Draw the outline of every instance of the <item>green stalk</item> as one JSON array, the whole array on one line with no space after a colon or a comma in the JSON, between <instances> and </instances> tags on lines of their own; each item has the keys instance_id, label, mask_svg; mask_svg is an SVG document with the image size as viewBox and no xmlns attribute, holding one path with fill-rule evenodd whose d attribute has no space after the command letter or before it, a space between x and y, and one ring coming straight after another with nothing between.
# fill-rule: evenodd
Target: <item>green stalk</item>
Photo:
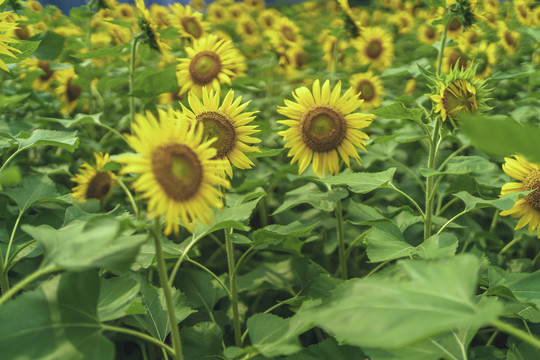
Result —
<instances>
[{"instance_id":1,"label":"green stalk","mask_svg":"<svg viewBox=\"0 0 540 360\"><path fill-rule=\"evenodd\" d=\"M433 213L434 187L434 176L427 177L426 186L426 202L424 228L424 241L431 236L432 220ZM430 146L428 157L428 169L434 169L435 165L438 139L440 124L440 119L436 118L433 130Z\"/></svg>"},{"instance_id":2,"label":"green stalk","mask_svg":"<svg viewBox=\"0 0 540 360\"><path fill-rule=\"evenodd\" d=\"M165 299L169 321L174 353L174 360L183 360L182 349L178 327L176 323L176 320L172 298L172 292L171 287L168 282L167 274L163 255L161 239L161 229L159 217L155 219L154 234L154 240L159 276Z\"/></svg>"},{"instance_id":3,"label":"green stalk","mask_svg":"<svg viewBox=\"0 0 540 360\"><path fill-rule=\"evenodd\" d=\"M137 51L138 41L138 37L136 36L133 41L131 51L131 55L129 71L130 71L129 78L129 93L130 91L129 102L131 122L134 122L135 118L135 99L132 93L134 88L135 68L136 57Z\"/></svg>"},{"instance_id":4,"label":"green stalk","mask_svg":"<svg viewBox=\"0 0 540 360\"><path fill-rule=\"evenodd\" d=\"M138 221L139 219L139 212L138 207L133 197L133 196L127 187L124 183L120 178L117 178L116 180L117 182L123 190L124 192L128 198L133 208L135 215L135 217Z\"/></svg>"},{"instance_id":5,"label":"green stalk","mask_svg":"<svg viewBox=\"0 0 540 360\"><path fill-rule=\"evenodd\" d=\"M12 230L8 245L6 252L6 261L2 269L3 269L6 273L9 266L9 257L15 234L22 216L23 212L19 212L16 221Z\"/></svg>"},{"instance_id":6,"label":"green stalk","mask_svg":"<svg viewBox=\"0 0 540 360\"><path fill-rule=\"evenodd\" d=\"M437 75L440 75L442 68L442 63L444 50L447 37L447 32L450 22L451 21L453 17L451 16L446 23L444 29L442 37L440 49L438 54L437 67Z\"/></svg>"},{"instance_id":7,"label":"green stalk","mask_svg":"<svg viewBox=\"0 0 540 360\"><path fill-rule=\"evenodd\" d=\"M229 277L230 283L231 303L233 314L233 323L235 342L236 347L242 347L241 331L239 314L238 303L238 296L236 278L235 265L233 243L229 236L233 229L225 229L225 237L228 266Z\"/></svg>"},{"instance_id":8,"label":"green stalk","mask_svg":"<svg viewBox=\"0 0 540 360\"><path fill-rule=\"evenodd\" d=\"M39 269L32 273L28 276L16 284L11 289L7 288L8 290L4 292L0 299L0 305L1 305L8 300L24 287L33 281L44 275L49 274L55 272L59 270L59 268L55 266L50 266L40 269Z\"/></svg>"},{"instance_id":9,"label":"green stalk","mask_svg":"<svg viewBox=\"0 0 540 360\"><path fill-rule=\"evenodd\" d=\"M540 349L540 340L536 338L522 330L515 327L499 320L493 320L490 324L500 331L509 334L518 338L524 341L538 349Z\"/></svg>"},{"instance_id":10,"label":"green stalk","mask_svg":"<svg viewBox=\"0 0 540 360\"><path fill-rule=\"evenodd\" d=\"M337 223L338 245L339 260L341 276L342 279L348 279L348 274L346 256L345 245L344 241L343 220L342 207L341 200L338 200L336 204L335 213Z\"/></svg>"}]
</instances>

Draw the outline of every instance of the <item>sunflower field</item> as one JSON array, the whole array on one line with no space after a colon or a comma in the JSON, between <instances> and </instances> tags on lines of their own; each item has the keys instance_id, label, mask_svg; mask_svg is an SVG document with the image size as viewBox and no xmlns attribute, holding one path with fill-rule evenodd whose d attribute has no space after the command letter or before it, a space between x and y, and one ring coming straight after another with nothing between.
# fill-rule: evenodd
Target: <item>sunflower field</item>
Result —
<instances>
[{"instance_id":1,"label":"sunflower field","mask_svg":"<svg viewBox=\"0 0 540 360\"><path fill-rule=\"evenodd\" d=\"M210 359L365 360L525 360L540 359L540 3L533 0L316 0L266 3L262 0L171 1L165 6L143 1L92 0L66 11L34 0L0 0L0 360L206 360Z\"/></svg>"}]
</instances>

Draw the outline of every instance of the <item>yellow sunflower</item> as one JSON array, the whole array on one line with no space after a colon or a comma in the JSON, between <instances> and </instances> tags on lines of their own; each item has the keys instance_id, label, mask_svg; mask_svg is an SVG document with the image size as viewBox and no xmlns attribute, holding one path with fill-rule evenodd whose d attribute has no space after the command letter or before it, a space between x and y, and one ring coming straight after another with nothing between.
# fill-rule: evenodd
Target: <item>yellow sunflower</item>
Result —
<instances>
[{"instance_id":1,"label":"yellow sunflower","mask_svg":"<svg viewBox=\"0 0 540 360\"><path fill-rule=\"evenodd\" d=\"M74 82L78 77L75 72L73 67L61 71L57 71L57 80L60 84L56 89L56 93L61 99L64 105L59 111L63 114L68 114L72 113L75 108L80 97L82 92L82 88Z\"/></svg>"},{"instance_id":2,"label":"yellow sunflower","mask_svg":"<svg viewBox=\"0 0 540 360\"><path fill-rule=\"evenodd\" d=\"M205 0L191 0L189 4L193 9L198 11L202 11L205 9L206 5Z\"/></svg>"},{"instance_id":3,"label":"yellow sunflower","mask_svg":"<svg viewBox=\"0 0 540 360\"><path fill-rule=\"evenodd\" d=\"M411 32L414 28L414 20L413 16L409 13L405 11L401 11L389 17L389 23L393 24L397 29L397 33L401 35L407 34Z\"/></svg>"},{"instance_id":4,"label":"yellow sunflower","mask_svg":"<svg viewBox=\"0 0 540 360\"><path fill-rule=\"evenodd\" d=\"M463 70L469 67L469 61L462 51L457 48L452 47L452 48L448 47L444 49L444 53L442 65L442 70L446 73L450 72L453 69L457 67Z\"/></svg>"},{"instance_id":5,"label":"yellow sunflower","mask_svg":"<svg viewBox=\"0 0 540 360\"><path fill-rule=\"evenodd\" d=\"M72 189L72 197L80 201L83 201L94 198L100 200L102 200L110 191L114 184L116 177L111 171L102 171L103 167L110 162L109 154L98 153L94 153L95 161L95 167L86 162L83 163L79 170L79 173L69 180L79 184Z\"/></svg>"},{"instance_id":6,"label":"yellow sunflower","mask_svg":"<svg viewBox=\"0 0 540 360\"><path fill-rule=\"evenodd\" d=\"M195 219L206 224L211 223L213 216L212 208L222 208L221 193L216 187L230 187L229 182L221 176L226 161L214 159L216 152L211 141L203 141L203 128L196 126L189 126L189 123L180 119L181 113L170 108L166 111L158 108L158 118L148 111L145 116L137 114L135 121L131 126L133 135L126 135L129 145L139 154L120 156L116 161L127 165L120 172L141 174L133 183L132 187L148 200L148 215L151 219L164 215L165 219L164 234L177 233L179 229L179 218L189 231L193 231Z\"/></svg>"},{"instance_id":7,"label":"yellow sunflower","mask_svg":"<svg viewBox=\"0 0 540 360\"><path fill-rule=\"evenodd\" d=\"M477 45L484 37L484 34L480 29L476 28L477 29L470 29L466 31L462 34L461 38L457 39L461 46L471 46L473 47Z\"/></svg>"},{"instance_id":8,"label":"yellow sunflower","mask_svg":"<svg viewBox=\"0 0 540 360\"><path fill-rule=\"evenodd\" d=\"M274 28L277 32L282 40L287 44L302 44L302 38L300 34L300 30L298 26L292 21L288 18L284 16L280 16L282 17L277 18Z\"/></svg>"},{"instance_id":9,"label":"yellow sunflower","mask_svg":"<svg viewBox=\"0 0 540 360\"><path fill-rule=\"evenodd\" d=\"M145 8L144 0L135 0L136 7L138 11L139 15L138 22L140 28L146 35L150 48L157 51L162 54L169 51L170 47L161 40L160 32L159 34L158 29L158 25L155 21L150 15L149 11Z\"/></svg>"},{"instance_id":10,"label":"yellow sunflower","mask_svg":"<svg viewBox=\"0 0 540 360\"><path fill-rule=\"evenodd\" d=\"M29 71L40 71L40 75L36 78L32 84L32 88L36 90L43 91L47 91L50 87L51 82L55 79L56 71L51 69L49 61L35 59L31 58L28 58L21 61L21 65Z\"/></svg>"},{"instance_id":11,"label":"yellow sunflower","mask_svg":"<svg viewBox=\"0 0 540 360\"><path fill-rule=\"evenodd\" d=\"M40 13L43 11L43 7L40 3L40 2L33 0L27 0L26 3L26 8L31 11L35 13Z\"/></svg>"},{"instance_id":12,"label":"yellow sunflower","mask_svg":"<svg viewBox=\"0 0 540 360\"><path fill-rule=\"evenodd\" d=\"M529 26L530 21L531 11L530 7L531 2L527 0L515 0L511 3L513 3L514 11L519 22L522 26Z\"/></svg>"},{"instance_id":13,"label":"yellow sunflower","mask_svg":"<svg viewBox=\"0 0 540 360\"><path fill-rule=\"evenodd\" d=\"M250 15L246 14L240 18L237 22L236 27L236 33L240 35L244 44L251 47L259 45L261 42L261 37L256 23Z\"/></svg>"},{"instance_id":14,"label":"yellow sunflower","mask_svg":"<svg viewBox=\"0 0 540 360\"><path fill-rule=\"evenodd\" d=\"M185 7L178 3L174 3L170 8L172 13L171 18L171 22L176 25L181 36L185 37L189 37L194 39L198 39L205 35L209 28L209 24L202 20L202 13L195 11L188 5Z\"/></svg>"},{"instance_id":15,"label":"yellow sunflower","mask_svg":"<svg viewBox=\"0 0 540 360\"><path fill-rule=\"evenodd\" d=\"M261 26L262 28L267 30L271 30L275 28L276 21L280 15L279 11L273 8L269 8L260 12L258 16L258 22Z\"/></svg>"},{"instance_id":16,"label":"yellow sunflower","mask_svg":"<svg viewBox=\"0 0 540 360\"><path fill-rule=\"evenodd\" d=\"M238 69L243 69L245 65L243 58L239 56L239 52L230 41L220 40L214 35L208 35L200 39L195 40L192 47L186 47L186 52L189 58L180 58L177 67L177 78L180 89L180 96L189 90L194 91L196 95L201 96L203 87L209 87L219 93L221 83L231 84L231 79L244 74Z\"/></svg>"},{"instance_id":17,"label":"yellow sunflower","mask_svg":"<svg viewBox=\"0 0 540 360\"><path fill-rule=\"evenodd\" d=\"M7 19L10 16L11 12L2 12L0 15L0 54L6 55L15 58L17 57L12 52L20 52L19 50L12 47L6 43L17 43L20 42L10 36L2 34L5 32L12 32L18 30L18 24ZM6 65L4 61L0 58L0 68L8 72L10 72ZM0 0L0 6L4 1L5 0Z\"/></svg>"},{"instance_id":18,"label":"yellow sunflower","mask_svg":"<svg viewBox=\"0 0 540 360\"><path fill-rule=\"evenodd\" d=\"M505 22L502 21L498 23L499 29L497 34L500 38L499 42L509 55L512 55L516 53L518 47L518 43L520 38L520 33L509 29L508 28Z\"/></svg>"},{"instance_id":19,"label":"yellow sunflower","mask_svg":"<svg viewBox=\"0 0 540 360\"><path fill-rule=\"evenodd\" d=\"M258 12L264 10L266 6L265 1L266 0L244 0L244 4L251 10L257 11Z\"/></svg>"},{"instance_id":20,"label":"yellow sunflower","mask_svg":"<svg viewBox=\"0 0 540 360\"><path fill-rule=\"evenodd\" d=\"M450 21L448 25L447 34L447 36L454 39L459 37L462 33L462 24L460 20L457 16L454 16Z\"/></svg>"},{"instance_id":21,"label":"yellow sunflower","mask_svg":"<svg viewBox=\"0 0 540 360\"><path fill-rule=\"evenodd\" d=\"M136 14L135 9L132 5L124 3L120 3L115 9L117 16L120 20L125 20L133 22L136 20Z\"/></svg>"},{"instance_id":22,"label":"yellow sunflower","mask_svg":"<svg viewBox=\"0 0 540 360\"><path fill-rule=\"evenodd\" d=\"M363 100L363 103L359 106L363 110L373 109L381 106L382 98L384 94L382 84L380 77L374 74L370 70L369 72L352 75L349 83L355 91L359 98Z\"/></svg>"},{"instance_id":23,"label":"yellow sunflower","mask_svg":"<svg viewBox=\"0 0 540 360\"><path fill-rule=\"evenodd\" d=\"M342 67L345 59L344 52L349 46L348 42L344 39L340 39L340 41L334 36L329 34L328 30L324 30L320 35L319 40L322 44L323 50L323 55L322 59L326 62L328 71L334 69L336 58L335 60L336 52L336 45L338 46L337 53L337 63Z\"/></svg>"},{"instance_id":24,"label":"yellow sunflower","mask_svg":"<svg viewBox=\"0 0 540 360\"><path fill-rule=\"evenodd\" d=\"M301 87L292 92L295 102L285 100L285 107L278 107L277 112L289 118L285 120L279 120L278 123L288 126L288 129L278 132L284 139L286 148L290 148L288 156L292 157L291 163L299 162L299 174L303 172L312 161L313 172L320 177L327 173L335 174L339 173L339 155L346 165L350 167L350 157L356 159L359 164L361 160L357 148L365 149L365 140L369 138L361 129L367 127L372 121L375 115L356 113L353 112L362 105L362 100L358 98L353 88L351 88L341 96L341 85L340 81L331 91L329 79L321 87L318 79L313 82L312 91L305 87Z\"/></svg>"},{"instance_id":25,"label":"yellow sunflower","mask_svg":"<svg viewBox=\"0 0 540 360\"><path fill-rule=\"evenodd\" d=\"M215 159L228 160L225 170L228 176L232 178L233 174L231 164L241 169L248 169L252 167L254 163L243 153L248 152L258 152L258 149L248 144L255 144L261 140L250 136L260 131L254 126L249 124L255 119L254 112L244 112L249 102L241 104L241 96L235 99L233 90L229 90L220 106L220 100L219 93L212 91L208 91L204 87L202 93L202 97L197 97L192 91L188 95L188 100L191 110L182 105L183 113L189 122L194 125L202 125L203 131L203 137L206 139L216 139L211 146L216 149Z\"/></svg>"},{"instance_id":26,"label":"yellow sunflower","mask_svg":"<svg viewBox=\"0 0 540 360\"><path fill-rule=\"evenodd\" d=\"M149 11L152 18L156 20L159 26L159 28L166 28L171 26L173 22L171 21L170 12L168 8L155 3L150 6L150 7Z\"/></svg>"},{"instance_id":27,"label":"yellow sunflower","mask_svg":"<svg viewBox=\"0 0 540 360\"><path fill-rule=\"evenodd\" d=\"M536 6L533 10L533 13L532 13L530 26L532 27L536 26L540 26L540 6Z\"/></svg>"},{"instance_id":28,"label":"yellow sunflower","mask_svg":"<svg viewBox=\"0 0 540 360\"><path fill-rule=\"evenodd\" d=\"M440 113L443 122L449 117L452 119L458 119L461 114L468 114L475 113L480 109L487 109L485 102L486 98L485 81L473 79L475 74L475 67L471 67L466 70L461 70L456 66L449 74L445 76L444 80L438 82L435 95L430 95L430 98L436 103L435 113Z\"/></svg>"},{"instance_id":29,"label":"yellow sunflower","mask_svg":"<svg viewBox=\"0 0 540 360\"><path fill-rule=\"evenodd\" d=\"M526 196L518 199L511 209L500 212L500 215L505 216L509 215L514 218L522 217L521 218L515 228L515 230L521 229L528 224L528 232L530 233L537 229L537 238L540 238L540 227L538 227L540 219L540 166L530 162L520 155L514 155L514 159L510 158L505 158L505 162L502 166L504 172L513 178L521 182L511 182L504 185L501 190L501 196L512 193L534 190Z\"/></svg>"},{"instance_id":30,"label":"yellow sunflower","mask_svg":"<svg viewBox=\"0 0 540 360\"><path fill-rule=\"evenodd\" d=\"M422 43L427 45L431 45L438 41L440 37L440 32L436 27L430 26L423 24L418 30L417 34L419 39Z\"/></svg>"},{"instance_id":31,"label":"yellow sunflower","mask_svg":"<svg viewBox=\"0 0 540 360\"><path fill-rule=\"evenodd\" d=\"M478 45L470 47L470 54L473 59L473 63L476 64L476 71L475 78L484 79L491 75L492 70L492 66L496 63L496 45L493 43L489 43L486 41L481 41Z\"/></svg>"},{"instance_id":32,"label":"yellow sunflower","mask_svg":"<svg viewBox=\"0 0 540 360\"><path fill-rule=\"evenodd\" d=\"M227 11L225 7L221 4L217 2L214 2L209 5L207 9L208 19L213 23L219 25L225 23L228 19Z\"/></svg>"},{"instance_id":33,"label":"yellow sunflower","mask_svg":"<svg viewBox=\"0 0 540 360\"><path fill-rule=\"evenodd\" d=\"M379 27L367 27L362 30L361 36L354 41L354 45L358 51L357 55L361 65L371 64L370 67L371 70L382 71L387 67L391 66L394 55L394 46L392 36L383 29Z\"/></svg>"},{"instance_id":34,"label":"yellow sunflower","mask_svg":"<svg viewBox=\"0 0 540 360\"><path fill-rule=\"evenodd\" d=\"M247 6L243 3L235 2L233 3L227 7L227 11L230 19L233 21L237 21L242 16L249 11L248 10Z\"/></svg>"}]
</instances>

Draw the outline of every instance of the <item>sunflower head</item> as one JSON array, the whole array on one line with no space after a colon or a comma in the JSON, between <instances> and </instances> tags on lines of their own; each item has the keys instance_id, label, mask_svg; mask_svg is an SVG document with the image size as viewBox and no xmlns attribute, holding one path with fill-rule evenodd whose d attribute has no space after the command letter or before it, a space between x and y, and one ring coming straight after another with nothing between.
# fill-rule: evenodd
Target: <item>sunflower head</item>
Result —
<instances>
[{"instance_id":1,"label":"sunflower head","mask_svg":"<svg viewBox=\"0 0 540 360\"><path fill-rule=\"evenodd\" d=\"M355 40L354 45L358 51L358 58L361 64L364 65L370 64L370 69L381 71L390 66L394 56L394 48L392 36L385 30L379 27L368 27L363 30L361 36Z\"/></svg>"},{"instance_id":2,"label":"sunflower head","mask_svg":"<svg viewBox=\"0 0 540 360\"><path fill-rule=\"evenodd\" d=\"M339 155L349 167L351 157L355 159L360 163L360 157L357 151L359 147L365 150L365 141L369 137L359 129L367 127L373 119L374 115L355 113L353 112L363 104L352 87L341 97L341 83L338 83L331 91L329 79L321 86L319 80L314 81L312 91L305 87L300 87L293 92L294 102L285 99L285 107L278 107L278 112L289 119L277 121L289 128L277 133L286 140L285 147L290 149L288 155L292 158L291 163L299 162L299 173L303 172L312 161L314 173L319 177L330 173L335 174L339 173Z\"/></svg>"},{"instance_id":3,"label":"sunflower head","mask_svg":"<svg viewBox=\"0 0 540 360\"><path fill-rule=\"evenodd\" d=\"M56 79L60 84L56 89L56 93L60 96L61 100L64 104L60 111L63 114L70 114L75 108L79 99L80 99L82 92L82 88L78 85L76 81L78 77L73 68L69 68L61 71L58 71Z\"/></svg>"},{"instance_id":4,"label":"sunflower head","mask_svg":"<svg viewBox=\"0 0 540 360\"><path fill-rule=\"evenodd\" d=\"M202 19L202 15L200 12L194 11L190 5L185 6L185 7L178 3L169 6L172 13L170 18L172 23L177 27L180 35L184 37L188 37L194 39L198 39L205 35L209 27L208 23L204 22Z\"/></svg>"},{"instance_id":5,"label":"sunflower head","mask_svg":"<svg viewBox=\"0 0 540 360\"><path fill-rule=\"evenodd\" d=\"M383 89L381 79L371 71L367 71L369 72L356 74L352 76L349 83L354 89L359 98L363 100L363 102L360 107L360 108L364 110L376 108L380 106L382 99L383 93Z\"/></svg>"},{"instance_id":6,"label":"sunflower head","mask_svg":"<svg viewBox=\"0 0 540 360\"><path fill-rule=\"evenodd\" d=\"M77 175L69 180L79 184L72 189L72 196L79 201L83 201L94 198L100 200L102 200L110 191L114 184L116 177L111 171L103 171L104 166L110 162L109 154L98 153L94 153L95 163L95 167L86 162L83 163Z\"/></svg>"},{"instance_id":7,"label":"sunflower head","mask_svg":"<svg viewBox=\"0 0 540 360\"><path fill-rule=\"evenodd\" d=\"M533 191L524 197L518 199L511 209L503 211L499 215L506 216L510 215L514 218L522 217L514 229L517 230L528 224L528 232L530 233L537 228L537 237L540 238L540 227L538 227L540 219L540 166L528 161L521 155L514 155L514 158L505 158L505 162L502 166L504 173L521 182L511 182L504 185L501 190L501 196L513 193L525 191Z\"/></svg>"},{"instance_id":8,"label":"sunflower head","mask_svg":"<svg viewBox=\"0 0 540 360\"><path fill-rule=\"evenodd\" d=\"M168 51L171 48L161 40L160 32L159 34L158 29L158 25L153 19L150 15L149 11L145 8L144 0L134 0L139 14L138 23L139 27L144 35L145 39L148 43L151 49L155 50L162 54Z\"/></svg>"},{"instance_id":9,"label":"sunflower head","mask_svg":"<svg viewBox=\"0 0 540 360\"><path fill-rule=\"evenodd\" d=\"M450 73L442 76L433 89L436 93L430 96L436 106L434 111L440 114L443 121L450 117L452 125L456 127L454 120L459 120L459 117L464 114L470 114L489 109L485 103L488 92L485 88L485 81L474 79L476 70L476 66L471 66L465 70L457 66L452 69Z\"/></svg>"},{"instance_id":10,"label":"sunflower head","mask_svg":"<svg viewBox=\"0 0 540 360\"><path fill-rule=\"evenodd\" d=\"M117 161L126 164L120 173L135 173L141 175L132 183L132 187L148 200L148 217L153 218L165 215L165 235L179 231L179 218L188 230L193 231L197 220L206 224L210 224L214 216L212 208L222 208L221 193L216 186L229 187L230 183L221 176L226 161L215 159L216 151L211 145L212 141L203 141L203 129L199 126L192 126L182 118L182 113L169 108L166 110L158 109L158 118L148 111L145 116L139 114L131 125L132 135L126 135L128 143L138 154L120 156Z\"/></svg>"}]
</instances>

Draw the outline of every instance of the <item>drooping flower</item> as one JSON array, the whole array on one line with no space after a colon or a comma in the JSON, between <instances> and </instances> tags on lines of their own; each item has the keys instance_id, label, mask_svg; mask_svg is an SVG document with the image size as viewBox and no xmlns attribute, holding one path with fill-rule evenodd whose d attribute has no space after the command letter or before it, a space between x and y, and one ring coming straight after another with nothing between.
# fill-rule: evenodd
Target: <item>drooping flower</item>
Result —
<instances>
[{"instance_id":1,"label":"drooping flower","mask_svg":"<svg viewBox=\"0 0 540 360\"><path fill-rule=\"evenodd\" d=\"M521 182L511 182L504 185L501 190L501 196L513 193L534 190L524 197L518 199L511 209L500 212L500 215L505 216L509 215L514 218L521 217L514 230L522 229L528 223L528 232L530 233L537 229L537 237L540 238L540 228L538 225L540 221L540 166L530 162L520 155L514 155L514 158L505 158L505 162L502 166L504 173Z\"/></svg>"},{"instance_id":2,"label":"drooping flower","mask_svg":"<svg viewBox=\"0 0 540 360\"><path fill-rule=\"evenodd\" d=\"M372 122L374 115L357 113L353 112L360 107L363 100L359 99L353 88L351 88L341 96L341 83L338 83L331 91L328 79L321 87L319 80L315 80L311 91L305 87L300 87L293 92L294 101L285 100L285 106L277 108L279 113L289 118L285 120L280 120L277 122L289 127L277 133L284 138L286 148L290 148L288 156L292 157L291 163L299 162L299 173L302 173L312 162L313 172L321 177L325 174L339 174L339 156L350 167L350 158L355 158L359 164L361 160L357 148L365 149L365 140L369 138L361 129L365 128Z\"/></svg>"},{"instance_id":3,"label":"drooping flower","mask_svg":"<svg viewBox=\"0 0 540 360\"><path fill-rule=\"evenodd\" d=\"M181 112L168 108L168 110L158 109L158 118L148 111L145 116L138 114L131 126L133 135L126 135L128 143L138 154L121 156L115 161L126 164L121 173L133 173L141 175L131 184L133 188L148 200L148 217L152 219L163 215L165 219L164 235L179 232L180 218L188 231L193 231L196 220L209 225L213 218L213 208L219 209L223 206L221 199L222 195L217 186L228 188L231 184L221 176L226 161L214 159L216 151L212 146L212 141L203 141L203 127L192 126L186 121L181 121Z\"/></svg>"}]
</instances>

